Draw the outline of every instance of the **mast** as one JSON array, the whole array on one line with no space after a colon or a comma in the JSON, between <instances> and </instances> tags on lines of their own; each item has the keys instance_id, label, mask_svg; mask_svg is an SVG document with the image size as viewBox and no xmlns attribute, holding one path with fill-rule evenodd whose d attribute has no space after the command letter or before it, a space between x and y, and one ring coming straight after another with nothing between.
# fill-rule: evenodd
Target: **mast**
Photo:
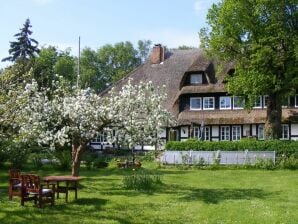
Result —
<instances>
[{"instance_id":1,"label":"mast","mask_svg":"<svg viewBox=\"0 0 298 224\"><path fill-rule=\"evenodd\" d=\"M80 35L79 37L79 41L78 45L79 43L78 48L78 65L77 69L78 67L77 72L77 86L76 84L77 90L79 88L79 84L80 74Z\"/></svg>"}]
</instances>

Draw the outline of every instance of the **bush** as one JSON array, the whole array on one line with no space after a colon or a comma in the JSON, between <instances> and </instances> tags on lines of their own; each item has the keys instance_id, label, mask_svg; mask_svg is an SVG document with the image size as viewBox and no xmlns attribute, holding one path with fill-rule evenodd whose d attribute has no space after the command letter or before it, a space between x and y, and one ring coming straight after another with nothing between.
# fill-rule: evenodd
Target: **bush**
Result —
<instances>
[{"instance_id":1,"label":"bush","mask_svg":"<svg viewBox=\"0 0 298 224\"><path fill-rule=\"evenodd\" d=\"M105 157L101 156L101 157L96 158L93 162L94 167L99 168L104 168L108 167L108 159Z\"/></svg>"},{"instance_id":2,"label":"bush","mask_svg":"<svg viewBox=\"0 0 298 224\"><path fill-rule=\"evenodd\" d=\"M298 159L294 156L296 155L290 155L292 156L288 157L284 155L283 155L277 159L277 163L279 168L284 169L298 169Z\"/></svg>"},{"instance_id":3,"label":"bush","mask_svg":"<svg viewBox=\"0 0 298 224\"><path fill-rule=\"evenodd\" d=\"M260 158L256 158L255 164L252 166L256 168L263 169L272 170L276 168L276 167L272 159L266 159Z\"/></svg>"},{"instance_id":4,"label":"bush","mask_svg":"<svg viewBox=\"0 0 298 224\"><path fill-rule=\"evenodd\" d=\"M190 139L183 142L175 141L171 141L166 144L166 149L176 151L187 151L191 150L196 151L218 151L216 150L225 151L242 151L246 150L253 151L276 151L277 156L282 155L289 156L295 154L297 158L298 152L298 141L285 141L277 140L259 141L252 139L244 139L240 141L230 142L232 141L221 141L217 142L203 141L199 141L194 139Z\"/></svg>"},{"instance_id":5,"label":"bush","mask_svg":"<svg viewBox=\"0 0 298 224\"><path fill-rule=\"evenodd\" d=\"M43 166L42 159L46 159L45 158L44 154L36 153L32 153L31 156L31 158L30 158L34 167L37 169L43 168L41 167Z\"/></svg>"},{"instance_id":6,"label":"bush","mask_svg":"<svg viewBox=\"0 0 298 224\"><path fill-rule=\"evenodd\" d=\"M4 163L5 162L6 162L8 158L7 147L7 142L4 140L0 139L0 165L1 167Z\"/></svg>"},{"instance_id":7,"label":"bush","mask_svg":"<svg viewBox=\"0 0 298 224\"><path fill-rule=\"evenodd\" d=\"M12 168L19 169L23 168L24 166L27 162L30 152L30 150L27 145L10 141L11 142L7 142L7 158L8 162L10 162Z\"/></svg>"},{"instance_id":8,"label":"bush","mask_svg":"<svg viewBox=\"0 0 298 224\"><path fill-rule=\"evenodd\" d=\"M137 190L143 190L148 191L152 190L158 185L162 184L161 176L157 174L150 174L142 171L140 172L133 171L133 173L129 175L124 176L123 178L123 182L124 188L128 189Z\"/></svg>"},{"instance_id":9,"label":"bush","mask_svg":"<svg viewBox=\"0 0 298 224\"><path fill-rule=\"evenodd\" d=\"M88 151L86 151L83 155L82 159L85 163L87 170L91 170L93 163L94 159L95 161L96 154L92 153Z\"/></svg>"},{"instance_id":10,"label":"bush","mask_svg":"<svg viewBox=\"0 0 298 224\"><path fill-rule=\"evenodd\" d=\"M72 162L71 153L69 149L64 149L62 150L58 150L54 152L54 156L57 161L58 161L58 165L60 169L65 170L70 170L71 166L71 160Z\"/></svg>"}]
</instances>

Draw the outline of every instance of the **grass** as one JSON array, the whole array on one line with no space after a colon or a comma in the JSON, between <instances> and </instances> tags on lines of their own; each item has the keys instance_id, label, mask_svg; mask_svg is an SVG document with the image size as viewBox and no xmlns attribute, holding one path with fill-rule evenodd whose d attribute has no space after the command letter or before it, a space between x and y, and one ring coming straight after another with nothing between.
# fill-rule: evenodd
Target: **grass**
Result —
<instances>
[{"instance_id":1,"label":"grass","mask_svg":"<svg viewBox=\"0 0 298 224\"><path fill-rule=\"evenodd\" d=\"M153 163L148 163L141 169L161 174L163 184L153 191L145 192L124 189L122 182L123 176L136 171L119 169L111 167L105 169L88 171L82 168L80 175L84 177L79 192L79 199L75 202L73 192L70 193L70 200L66 204L63 194L54 207L47 206L42 209L38 209L30 202L25 203L25 207L21 207L18 197L9 202L7 194L7 168L0 169L0 224L13 223L13 224L24 223L36 224L43 223L78 223L82 224L101 223L186 223L275 223L298 223L298 171L282 170L269 171L263 170L181 170L175 168L157 169ZM69 171L61 172L48 168L37 172L40 175L69 174ZM27 167L26 172L34 171Z\"/></svg>"}]
</instances>

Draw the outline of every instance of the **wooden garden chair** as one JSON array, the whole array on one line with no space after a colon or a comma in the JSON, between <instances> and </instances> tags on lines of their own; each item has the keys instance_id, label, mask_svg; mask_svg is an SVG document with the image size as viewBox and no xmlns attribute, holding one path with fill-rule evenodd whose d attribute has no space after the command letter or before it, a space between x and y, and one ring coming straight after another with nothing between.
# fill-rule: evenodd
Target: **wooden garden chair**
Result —
<instances>
[{"instance_id":1,"label":"wooden garden chair","mask_svg":"<svg viewBox=\"0 0 298 224\"><path fill-rule=\"evenodd\" d=\"M10 170L9 171L9 186L8 190L9 200L12 200L13 198L13 196L17 196L21 197L21 174L20 170L16 169L12 169Z\"/></svg>"},{"instance_id":2,"label":"wooden garden chair","mask_svg":"<svg viewBox=\"0 0 298 224\"><path fill-rule=\"evenodd\" d=\"M51 205L54 205L55 195L55 185L52 185L52 189L51 187L50 189L48 184L48 188L43 188L43 185L41 184L40 177L36 175L30 174L26 174L28 175L21 175L22 180L21 182L22 188L21 205L24 206L25 201L32 201L32 199L36 205L38 201L38 207L42 208L45 203L51 203Z\"/></svg>"}]
</instances>

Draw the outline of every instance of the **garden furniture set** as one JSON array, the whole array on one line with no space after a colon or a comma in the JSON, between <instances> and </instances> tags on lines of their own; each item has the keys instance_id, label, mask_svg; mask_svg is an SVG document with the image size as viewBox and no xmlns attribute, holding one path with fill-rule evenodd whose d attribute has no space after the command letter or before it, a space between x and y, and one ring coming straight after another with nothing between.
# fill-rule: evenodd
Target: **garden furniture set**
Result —
<instances>
[{"instance_id":1,"label":"garden furniture set","mask_svg":"<svg viewBox=\"0 0 298 224\"><path fill-rule=\"evenodd\" d=\"M33 174L23 174L18 170L14 169L9 171L9 187L8 192L9 196L9 200L12 200L13 196L17 196L21 198L21 205L23 206L26 201L32 201L36 204L41 208L45 203L49 203L54 206L55 200L55 194L57 194L57 200L59 197L59 193L65 193L66 197L65 198L66 202L68 202L68 190L75 190L75 199L77 199L78 180L81 180L81 177L65 176L49 176L42 178L37 175ZM65 186L60 184L64 181Z\"/></svg>"}]
</instances>

